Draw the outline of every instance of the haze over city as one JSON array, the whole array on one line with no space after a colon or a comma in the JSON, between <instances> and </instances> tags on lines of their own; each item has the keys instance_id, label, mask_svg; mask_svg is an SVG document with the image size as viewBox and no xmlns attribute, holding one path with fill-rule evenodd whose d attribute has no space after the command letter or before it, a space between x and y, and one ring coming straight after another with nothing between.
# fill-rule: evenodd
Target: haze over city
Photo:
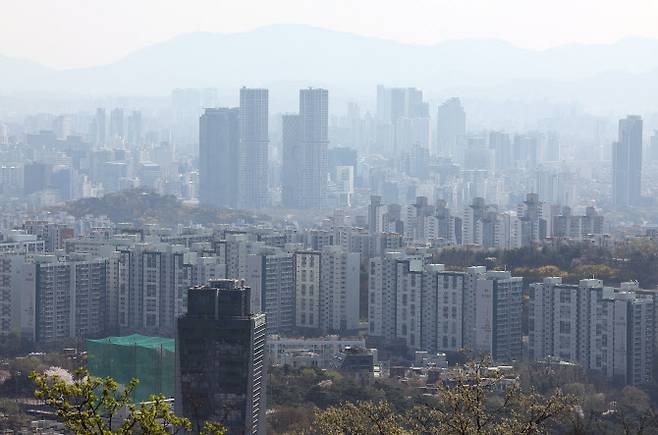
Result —
<instances>
[{"instance_id":1,"label":"haze over city","mask_svg":"<svg viewBox=\"0 0 658 435\"><path fill-rule=\"evenodd\" d=\"M0 432L27 434L190 433L201 434L406 434L657 433L658 412L658 3L653 1L383 0L340 1L10 0L1 5L0 54Z\"/></svg>"}]
</instances>

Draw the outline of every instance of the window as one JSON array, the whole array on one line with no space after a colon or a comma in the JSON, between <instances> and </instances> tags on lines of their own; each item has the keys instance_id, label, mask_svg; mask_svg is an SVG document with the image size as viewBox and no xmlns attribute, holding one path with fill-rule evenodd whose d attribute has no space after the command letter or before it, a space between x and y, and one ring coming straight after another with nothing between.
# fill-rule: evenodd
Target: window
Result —
<instances>
[{"instance_id":1,"label":"window","mask_svg":"<svg viewBox=\"0 0 658 435\"><path fill-rule=\"evenodd\" d=\"M571 332L571 325L569 322L561 321L560 320L559 329L561 334L570 334Z\"/></svg>"},{"instance_id":2,"label":"window","mask_svg":"<svg viewBox=\"0 0 658 435\"><path fill-rule=\"evenodd\" d=\"M147 254L147 267L151 268L156 267L156 254Z\"/></svg>"},{"instance_id":3,"label":"window","mask_svg":"<svg viewBox=\"0 0 658 435\"><path fill-rule=\"evenodd\" d=\"M147 293L147 297L155 297L156 295L156 285L154 284L147 284L146 287Z\"/></svg>"},{"instance_id":4,"label":"window","mask_svg":"<svg viewBox=\"0 0 658 435\"><path fill-rule=\"evenodd\" d=\"M155 314L147 314L146 319L146 326L148 327L152 327L156 325L156 318Z\"/></svg>"}]
</instances>

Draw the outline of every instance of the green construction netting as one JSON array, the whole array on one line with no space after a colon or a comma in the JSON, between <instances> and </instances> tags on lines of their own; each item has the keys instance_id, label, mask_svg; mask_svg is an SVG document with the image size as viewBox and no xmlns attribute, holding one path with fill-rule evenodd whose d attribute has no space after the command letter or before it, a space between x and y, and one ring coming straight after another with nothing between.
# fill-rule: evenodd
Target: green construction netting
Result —
<instances>
[{"instance_id":1,"label":"green construction netting","mask_svg":"<svg viewBox=\"0 0 658 435\"><path fill-rule=\"evenodd\" d=\"M121 384L126 385L132 378L136 378L140 381L134 392L134 401L145 401L153 394L163 395L167 397L174 397L175 361L175 339L145 336L136 334L121 337L108 337L101 339L90 339L86 340L88 367L90 374L97 377L111 377Z\"/></svg>"}]
</instances>

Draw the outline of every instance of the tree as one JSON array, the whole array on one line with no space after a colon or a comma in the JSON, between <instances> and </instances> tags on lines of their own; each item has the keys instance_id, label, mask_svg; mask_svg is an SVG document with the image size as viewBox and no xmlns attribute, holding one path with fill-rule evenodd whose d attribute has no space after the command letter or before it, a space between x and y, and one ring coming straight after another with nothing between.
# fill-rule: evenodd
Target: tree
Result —
<instances>
[{"instance_id":1,"label":"tree","mask_svg":"<svg viewBox=\"0 0 658 435\"><path fill-rule=\"evenodd\" d=\"M487 361L470 363L452 379L449 386L439 384L437 397L432 402L415 406L403 414L396 413L387 402L372 402L348 403L317 412L312 434L347 434L371 435L387 433L400 434L412 433L469 435L474 434L534 434L547 432L550 426L574 410L575 400L557 390L547 398L533 391L524 391L516 383L506 384L502 373L486 371Z\"/></svg>"},{"instance_id":2,"label":"tree","mask_svg":"<svg viewBox=\"0 0 658 435\"><path fill-rule=\"evenodd\" d=\"M314 434L331 435L340 435L344 434L357 435L404 435L412 433L404 427L404 417L397 413L388 402L367 402L354 403L348 402L335 407L331 407L323 411L317 411L313 427L310 432Z\"/></svg>"},{"instance_id":3,"label":"tree","mask_svg":"<svg viewBox=\"0 0 658 435\"><path fill-rule=\"evenodd\" d=\"M137 433L163 435L192 430L192 425L189 419L176 416L163 396L151 396L150 401L138 404L132 402L132 393L138 382L135 378L122 390L117 382L111 378L99 378L90 376L86 369L78 369L73 376L63 376L53 370L40 374L32 371L30 378L36 386L35 397L54 409L59 420L72 432L76 434L119 435ZM213 423L206 423L202 433L206 435L222 435L226 432L221 425Z\"/></svg>"}]
</instances>

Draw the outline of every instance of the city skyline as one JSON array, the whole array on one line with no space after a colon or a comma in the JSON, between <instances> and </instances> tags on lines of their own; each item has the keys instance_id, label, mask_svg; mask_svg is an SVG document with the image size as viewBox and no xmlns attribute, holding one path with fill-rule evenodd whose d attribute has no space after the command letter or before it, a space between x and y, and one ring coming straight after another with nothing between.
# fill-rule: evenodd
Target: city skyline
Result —
<instances>
[{"instance_id":1,"label":"city skyline","mask_svg":"<svg viewBox=\"0 0 658 435\"><path fill-rule=\"evenodd\" d=\"M658 159L658 2L646 0L523 1L519 0L279 0L190 0L27 0L2 6L4 24L0 46L0 432L25 434L106 431L213 434L372 433L526 433L651 432L658 424Z\"/></svg>"}]
</instances>

